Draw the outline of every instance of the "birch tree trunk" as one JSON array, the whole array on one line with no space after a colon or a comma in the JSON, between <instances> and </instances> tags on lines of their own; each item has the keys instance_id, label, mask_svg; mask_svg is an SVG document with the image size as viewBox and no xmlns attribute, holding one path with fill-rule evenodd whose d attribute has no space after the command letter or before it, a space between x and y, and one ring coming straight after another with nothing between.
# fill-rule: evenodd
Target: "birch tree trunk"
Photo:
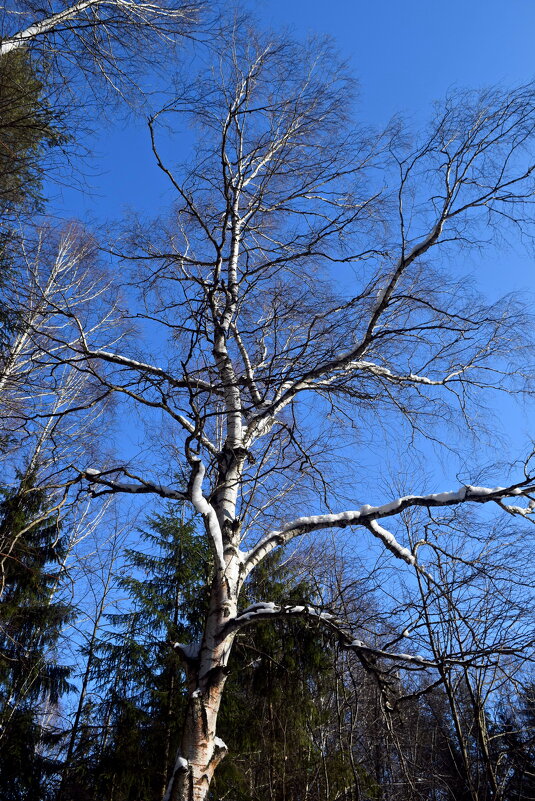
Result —
<instances>
[{"instance_id":1,"label":"birch tree trunk","mask_svg":"<svg viewBox=\"0 0 535 801\"><path fill-rule=\"evenodd\" d=\"M217 719L227 675L227 665L234 636L230 636L218 643L219 637L227 621L237 613L237 588L235 578L235 557L231 557L226 564L226 569L214 577L205 631L198 655L192 659L189 655L187 672L189 696L180 748L164 801L203 801L206 797L216 768L226 754L227 748L221 739L217 737Z\"/></svg>"}]
</instances>

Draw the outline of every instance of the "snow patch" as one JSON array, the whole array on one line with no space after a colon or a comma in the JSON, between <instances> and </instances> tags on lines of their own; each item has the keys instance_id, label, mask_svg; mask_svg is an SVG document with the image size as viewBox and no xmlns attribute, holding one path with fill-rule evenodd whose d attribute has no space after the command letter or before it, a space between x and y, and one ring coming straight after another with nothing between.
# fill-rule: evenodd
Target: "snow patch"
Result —
<instances>
[{"instance_id":1,"label":"snow patch","mask_svg":"<svg viewBox=\"0 0 535 801\"><path fill-rule=\"evenodd\" d=\"M195 659L198 657L200 649L200 643L201 642L197 641L190 644L185 644L177 642L173 643L173 648L179 651L188 659Z\"/></svg>"},{"instance_id":2,"label":"snow patch","mask_svg":"<svg viewBox=\"0 0 535 801\"><path fill-rule=\"evenodd\" d=\"M215 510L202 494L202 485L205 473L205 468L200 459L195 459L194 462L196 466L191 488L191 501L197 511L205 517L207 525L215 550L218 564L220 569L224 569L225 565L223 549L223 541L222 534Z\"/></svg>"},{"instance_id":3,"label":"snow patch","mask_svg":"<svg viewBox=\"0 0 535 801\"><path fill-rule=\"evenodd\" d=\"M376 520L371 520L369 524L370 529L374 535L378 537L391 552L412 566L416 565L416 560L412 553L406 548L400 545L392 534L387 530L378 524Z\"/></svg>"},{"instance_id":4,"label":"snow patch","mask_svg":"<svg viewBox=\"0 0 535 801\"><path fill-rule=\"evenodd\" d=\"M269 612L276 611L277 608L274 602L258 602L251 605L241 612L239 616L240 618L244 615L249 615L260 612Z\"/></svg>"},{"instance_id":5,"label":"snow patch","mask_svg":"<svg viewBox=\"0 0 535 801\"><path fill-rule=\"evenodd\" d=\"M395 515L410 506L435 507L454 505L469 501L473 502L502 501L514 496L525 496L535 491L533 487L485 487L466 485L456 490L425 495L406 495L379 506L363 505L358 509L345 511L335 514L322 514L299 517L266 535L244 557L249 570L278 544L284 544L300 534L324 528L353 525L365 525L393 552L409 564L416 565L414 557L410 551L399 544L390 532L380 526L376 519ZM526 508L515 506L506 507L512 514L525 515L535 514L535 499L531 499Z\"/></svg>"},{"instance_id":6,"label":"snow patch","mask_svg":"<svg viewBox=\"0 0 535 801\"><path fill-rule=\"evenodd\" d=\"M267 615L275 614L280 612L280 607L273 602L258 602L248 607L235 618L235 621L241 625L242 624L252 620L260 614Z\"/></svg>"}]
</instances>

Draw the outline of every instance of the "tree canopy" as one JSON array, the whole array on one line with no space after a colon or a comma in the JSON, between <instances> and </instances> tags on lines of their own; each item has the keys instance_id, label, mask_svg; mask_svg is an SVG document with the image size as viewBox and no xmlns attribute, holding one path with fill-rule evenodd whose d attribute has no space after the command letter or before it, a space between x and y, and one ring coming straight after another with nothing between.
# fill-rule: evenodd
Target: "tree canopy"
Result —
<instances>
[{"instance_id":1,"label":"tree canopy","mask_svg":"<svg viewBox=\"0 0 535 801\"><path fill-rule=\"evenodd\" d=\"M247 14L214 12L200 4L84 0L75 4L6 8L0 51L0 202L2 247L0 384L2 480L1 484L0 735L7 744L0 763L0 786L10 800L135 801L421 799L527 801L531 794L533 616L530 565L535 494L533 451L529 443L523 461L488 461L489 411L498 396L531 398L534 378L531 308L518 293L489 300L459 264L479 249L533 246L535 87L451 92L420 128L396 119L378 132L355 117L355 80L331 41L263 31ZM117 231L96 231L78 221L54 221L47 180L68 141L84 140L81 107L103 110L111 102L149 110L147 140L174 201L151 220L132 215ZM454 464L456 489L436 485Z\"/></svg>"}]
</instances>

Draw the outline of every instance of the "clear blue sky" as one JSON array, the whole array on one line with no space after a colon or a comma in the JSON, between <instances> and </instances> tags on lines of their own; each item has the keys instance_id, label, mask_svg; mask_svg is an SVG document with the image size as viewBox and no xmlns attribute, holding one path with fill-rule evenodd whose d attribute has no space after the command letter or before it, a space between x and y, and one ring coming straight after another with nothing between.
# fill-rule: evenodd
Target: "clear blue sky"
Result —
<instances>
[{"instance_id":1,"label":"clear blue sky","mask_svg":"<svg viewBox=\"0 0 535 801\"><path fill-rule=\"evenodd\" d=\"M535 74L535 4L530 0L449 0L445 3L433 0L340 0L260 0L254 4L260 13L275 26L290 24L297 31L329 34L337 41L343 54L350 58L361 84L364 114L380 124L397 111L413 113L442 96L452 86L482 87L491 84L507 84L529 81Z\"/></svg>"}]
</instances>

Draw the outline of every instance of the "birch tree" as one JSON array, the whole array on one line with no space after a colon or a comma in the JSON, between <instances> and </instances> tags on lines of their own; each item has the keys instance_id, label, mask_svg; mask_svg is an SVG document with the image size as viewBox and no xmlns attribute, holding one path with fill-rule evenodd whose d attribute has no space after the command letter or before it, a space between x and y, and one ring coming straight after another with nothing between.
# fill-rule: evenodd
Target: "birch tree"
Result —
<instances>
[{"instance_id":1,"label":"birch tree","mask_svg":"<svg viewBox=\"0 0 535 801\"><path fill-rule=\"evenodd\" d=\"M26 4L25 8L18 11L7 10L8 29L0 45L0 55L32 45L46 38L63 37L85 27L108 27L108 33L120 24L144 26L161 22L171 30L177 22L185 29L192 22L199 7L194 3L179 3L175 7L171 5L128 2L103 2L103 0L81 0L69 6L64 5L55 7L52 3L44 11L41 5L33 8L32 4ZM38 17L30 25L21 27L20 19L33 14Z\"/></svg>"},{"instance_id":2,"label":"birch tree","mask_svg":"<svg viewBox=\"0 0 535 801\"><path fill-rule=\"evenodd\" d=\"M43 227L34 243L26 242L23 259L4 294L20 312L0 362L0 442L1 492L26 511L23 520L10 525L10 517L3 526L0 541L0 599L15 567L25 563L27 550L34 534L50 519L55 518L59 530L62 521L71 516L70 529L78 541L84 518L88 524L89 514L82 511L70 489L77 481L71 465L92 451L97 429L103 433L106 391L89 376L65 363L58 367L60 354L54 341L60 332L68 340L77 334L64 314L66 306L75 308L88 329L103 334L111 322L109 306L97 308L106 285L94 259L94 243L73 226L59 233ZM44 499L39 503L31 501L33 497Z\"/></svg>"},{"instance_id":3,"label":"birch tree","mask_svg":"<svg viewBox=\"0 0 535 801\"><path fill-rule=\"evenodd\" d=\"M6 439L14 436L18 446L24 437L52 437L52 431L45 432L49 418L59 422L71 407L80 413L90 408L107 394L87 376L76 375L65 363L66 369L58 371L57 366L62 359L60 352L68 353L77 334L77 327L71 324L65 312L74 310L91 336L103 336L102 343L117 334L110 284L99 268L95 253L95 242L81 227L74 225L59 230L43 225L32 237L24 238L13 274L2 295L6 307L18 310L16 321L9 334L0 361L0 400L2 411L1 436ZM65 341L62 347L58 344L60 337Z\"/></svg>"},{"instance_id":4,"label":"birch tree","mask_svg":"<svg viewBox=\"0 0 535 801\"><path fill-rule=\"evenodd\" d=\"M188 504L203 520L213 553L214 572L203 636L196 642L174 643L187 672L188 700L180 748L164 800L199 801L208 797L211 779L228 748L217 735L217 720L234 639L255 623L300 616L330 630L380 682L380 700L387 715L391 675L404 666L436 675L454 665L470 667L489 655L487 641L467 653L452 640L447 650L416 652L404 643L404 631L367 641L355 637L350 625L324 604L296 605L263 600L243 609L239 594L255 568L278 548L319 532L353 539L363 553L376 547L415 582L441 592L427 560L425 523L452 509L486 505L526 526L535 507L535 479L530 463L500 486L480 486L468 481L456 489L380 498L379 476L371 498L364 499L355 444L335 454L344 430L378 437L381 427L455 444L454 426L474 435L473 404L495 390L526 390L530 379L524 311L513 297L487 304L451 266L470 246L495 236L530 235L535 163L530 157L535 129L535 88L462 94L437 107L427 129L420 136L403 132L397 122L379 136L358 128L351 120L352 81L327 44L316 42L302 46L238 30L231 45L225 40L216 59L149 123L155 159L176 193L176 205L168 217L151 226L141 223L114 253L136 268L140 302L133 312L146 326L138 346L93 347L74 309L68 316L79 328L68 362L93 375L107 388L145 412L152 431L152 457L144 463L91 464L79 472L95 496L113 493L153 496ZM198 143L192 168L176 167L159 151L159 124L184 117L196 130ZM405 536L397 521L411 512L418 540ZM493 640L493 653L506 646Z\"/></svg>"},{"instance_id":5,"label":"birch tree","mask_svg":"<svg viewBox=\"0 0 535 801\"><path fill-rule=\"evenodd\" d=\"M83 0L70 4L52 0L46 4L10 2L3 7L2 28L0 42L0 59L20 49L29 52L33 58L47 63L50 81L50 67L54 67L62 77L76 80L85 75L89 80L89 88L95 90L94 81L100 77L115 91L135 80L138 65L152 63L176 41L191 35L198 23L203 4L194 0L151 2L132 0Z\"/></svg>"}]
</instances>

